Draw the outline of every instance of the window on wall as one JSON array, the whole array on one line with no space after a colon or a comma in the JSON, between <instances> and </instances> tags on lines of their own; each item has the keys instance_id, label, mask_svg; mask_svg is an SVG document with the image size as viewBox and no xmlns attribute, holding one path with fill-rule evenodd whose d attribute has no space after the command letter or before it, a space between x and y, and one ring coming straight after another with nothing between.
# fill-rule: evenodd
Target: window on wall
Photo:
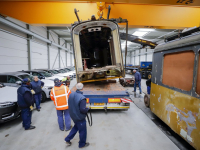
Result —
<instances>
[{"instance_id":1,"label":"window on wall","mask_svg":"<svg viewBox=\"0 0 200 150\"><path fill-rule=\"evenodd\" d=\"M193 79L193 75L194 65L195 55L193 51L183 51L185 52L176 53L172 53L164 55L163 72L163 78L162 80L163 84L180 89L187 91L190 91L192 88Z\"/></svg>"},{"instance_id":2,"label":"window on wall","mask_svg":"<svg viewBox=\"0 0 200 150\"><path fill-rule=\"evenodd\" d=\"M197 82L196 93L199 94L200 94L200 51L199 53L199 59L197 73Z\"/></svg>"}]
</instances>

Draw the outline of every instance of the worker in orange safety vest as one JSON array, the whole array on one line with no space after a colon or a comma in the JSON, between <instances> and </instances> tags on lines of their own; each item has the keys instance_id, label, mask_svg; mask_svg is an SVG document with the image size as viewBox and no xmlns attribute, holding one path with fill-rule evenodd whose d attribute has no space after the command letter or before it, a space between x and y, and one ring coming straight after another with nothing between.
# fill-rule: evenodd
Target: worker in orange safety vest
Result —
<instances>
[{"instance_id":1,"label":"worker in orange safety vest","mask_svg":"<svg viewBox=\"0 0 200 150\"><path fill-rule=\"evenodd\" d=\"M54 81L55 86L51 89L51 100L55 101L54 102L54 104L57 110L58 121L59 127L61 131L69 131L71 128L71 119L69 114L68 105L68 99L71 92L68 87L62 84L58 78L57 77ZM64 114L65 122L65 128L64 125L64 121L63 116Z\"/></svg>"}]
</instances>

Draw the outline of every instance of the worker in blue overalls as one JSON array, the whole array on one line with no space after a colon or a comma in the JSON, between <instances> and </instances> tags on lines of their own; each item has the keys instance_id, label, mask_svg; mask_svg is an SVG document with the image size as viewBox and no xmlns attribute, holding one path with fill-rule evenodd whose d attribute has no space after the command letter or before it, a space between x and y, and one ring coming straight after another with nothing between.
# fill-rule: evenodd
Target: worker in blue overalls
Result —
<instances>
[{"instance_id":1,"label":"worker in blue overalls","mask_svg":"<svg viewBox=\"0 0 200 150\"><path fill-rule=\"evenodd\" d=\"M33 97L33 95L30 88L31 88L30 83L30 79L26 78L24 79L23 80L22 85L18 88L17 93L18 97L17 95L17 101L18 105L21 109L21 114L23 122L22 124L25 129L26 130L30 130L35 128L35 126L32 126L31 123L32 112L30 108L34 102Z\"/></svg>"},{"instance_id":2,"label":"worker in blue overalls","mask_svg":"<svg viewBox=\"0 0 200 150\"><path fill-rule=\"evenodd\" d=\"M80 139L79 144L79 148L81 148L89 146L89 143L86 143L87 134L86 123L86 115L89 109L90 108L86 108L86 99L83 95L82 88L83 90L83 85L82 83L78 83L76 86L77 89L76 92L72 92L69 96L68 102L69 106L69 112L70 116L72 119L74 123L74 127L71 130L69 134L65 139L66 142L69 147L71 144L70 140L74 139L73 138L79 130L79 135Z\"/></svg>"},{"instance_id":3,"label":"worker in blue overalls","mask_svg":"<svg viewBox=\"0 0 200 150\"><path fill-rule=\"evenodd\" d=\"M32 89L34 90L35 94L34 93L34 98L36 106L37 111L40 111L41 107L40 107L42 92L42 87L44 86L44 82L40 81L37 76L35 76L33 77L34 81L31 82Z\"/></svg>"},{"instance_id":4,"label":"worker in blue overalls","mask_svg":"<svg viewBox=\"0 0 200 150\"><path fill-rule=\"evenodd\" d=\"M138 71L134 70L133 71L135 75L135 79L134 88L134 94L136 91L136 86L138 85L140 92L140 94L142 94L141 85L141 75Z\"/></svg>"}]
</instances>

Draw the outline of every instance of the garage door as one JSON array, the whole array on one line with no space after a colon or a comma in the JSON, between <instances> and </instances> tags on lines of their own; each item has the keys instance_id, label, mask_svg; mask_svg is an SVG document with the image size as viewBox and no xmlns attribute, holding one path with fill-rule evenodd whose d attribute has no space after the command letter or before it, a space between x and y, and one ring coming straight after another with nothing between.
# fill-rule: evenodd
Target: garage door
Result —
<instances>
[{"instance_id":1,"label":"garage door","mask_svg":"<svg viewBox=\"0 0 200 150\"><path fill-rule=\"evenodd\" d=\"M48 68L48 58L47 49L47 45L46 45L39 43L33 42L31 43L32 45L32 68L35 69L41 69Z\"/></svg>"},{"instance_id":2,"label":"garage door","mask_svg":"<svg viewBox=\"0 0 200 150\"><path fill-rule=\"evenodd\" d=\"M60 53L60 57L61 61L60 59L61 63L61 68L67 67L66 66L66 54L64 50L61 50Z\"/></svg>"},{"instance_id":3,"label":"garage door","mask_svg":"<svg viewBox=\"0 0 200 150\"><path fill-rule=\"evenodd\" d=\"M28 61L27 44L27 40L10 34L0 31L0 72L9 72L14 71L27 70L28 68Z\"/></svg>"},{"instance_id":4,"label":"garage door","mask_svg":"<svg viewBox=\"0 0 200 150\"><path fill-rule=\"evenodd\" d=\"M50 49L50 66L51 70L53 68L59 68L59 61L58 52L58 48L57 48L53 46L51 46Z\"/></svg>"}]
</instances>

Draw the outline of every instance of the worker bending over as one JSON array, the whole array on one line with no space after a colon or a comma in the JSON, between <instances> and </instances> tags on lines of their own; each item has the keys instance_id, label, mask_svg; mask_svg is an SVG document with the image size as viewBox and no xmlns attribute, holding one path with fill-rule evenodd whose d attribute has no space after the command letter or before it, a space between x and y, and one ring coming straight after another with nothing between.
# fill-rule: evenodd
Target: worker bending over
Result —
<instances>
[{"instance_id":1,"label":"worker bending over","mask_svg":"<svg viewBox=\"0 0 200 150\"><path fill-rule=\"evenodd\" d=\"M64 129L67 131L71 129L71 119L69 114L68 105L68 99L71 92L68 87L62 84L62 81L61 83L57 77L54 81L55 85L54 88L51 89L51 100L55 101L54 102L54 104L57 110L57 114L59 127L61 131L64 131ZM65 123L65 128L64 128L64 124L63 115L64 113Z\"/></svg>"},{"instance_id":2,"label":"worker bending over","mask_svg":"<svg viewBox=\"0 0 200 150\"><path fill-rule=\"evenodd\" d=\"M71 141L78 131L79 131L79 135L80 139L79 144L79 148L81 148L89 146L89 143L86 143L87 133L86 124L86 120L85 120L87 112L88 112L89 108L86 108L86 99L83 95L82 89L83 91L83 85L82 83L78 83L76 86L77 89L76 92L72 92L69 97L69 112L72 119L75 125L74 126L67 137L65 139L66 142L69 147L71 144L70 140Z\"/></svg>"},{"instance_id":3,"label":"worker bending over","mask_svg":"<svg viewBox=\"0 0 200 150\"><path fill-rule=\"evenodd\" d=\"M135 79L134 88L134 92L136 92L136 86L138 85L139 86L140 94L142 94L141 85L141 74L135 70L132 71L135 73Z\"/></svg>"},{"instance_id":4,"label":"worker bending over","mask_svg":"<svg viewBox=\"0 0 200 150\"><path fill-rule=\"evenodd\" d=\"M37 76L33 76L33 80L34 79L31 83L32 88L35 92L34 97L35 102L37 111L40 111L41 107L40 107L42 92L42 87L44 86L44 82L40 81Z\"/></svg>"},{"instance_id":5,"label":"worker bending over","mask_svg":"<svg viewBox=\"0 0 200 150\"><path fill-rule=\"evenodd\" d=\"M17 101L18 105L21 109L21 114L23 123L22 124L25 129L26 130L30 130L35 128L35 126L31 126L31 122L32 112L30 109L30 106L34 103L33 96L33 95L30 89L31 88L30 83L30 79L26 78L24 79L23 80L22 85L18 88L17 93Z\"/></svg>"}]
</instances>

